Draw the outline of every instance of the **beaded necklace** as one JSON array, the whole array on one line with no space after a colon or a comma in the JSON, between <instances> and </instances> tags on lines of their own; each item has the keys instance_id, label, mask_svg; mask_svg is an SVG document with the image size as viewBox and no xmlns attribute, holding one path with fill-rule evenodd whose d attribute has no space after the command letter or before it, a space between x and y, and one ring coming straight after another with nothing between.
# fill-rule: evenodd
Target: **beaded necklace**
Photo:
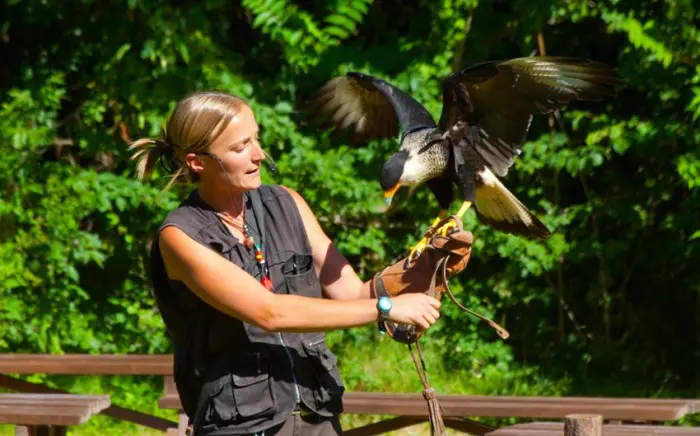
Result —
<instances>
[{"instance_id":1,"label":"beaded necklace","mask_svg":"<svg viewBox=\"0 0 700 436\"><path fill-rule=\"evenodd\" d=\"M259 244L255 241L245 220L245 214L246 210L244 206L241 216L243 222L242 226L233 220L234 219L230 216L217 211L217 215L225 222L241 231L244 237L243 244L248 250L254 249L254 256L261 274L261 278L260 283L271 292L273 289L273 284L269 273L269 269L262 250Z\"/></svg>"},{"instance_id":2,"label":"beaded necklace","mask_svg":"<svg viewBox=\"0 0 700 436\"><path fill-rule=\"evenodd\" d=\"M217 214L222 220L240 230L244 236L243 245L249 250L254 247L254 255L261 274L260 283L267 289L273 291L273 284L270 276L269 269L264 257L263 252L259 244L255 242L245 220L245 213L246 209L244 204L241 214L243 224L242 226L235 222L230 216L217 212ZM235 195L232 184L225 167L220 158L214 154L209 152L201 152L200 154L208 156L216 161L220 167L227 180L229 190L231 194L231 198L235 200ZM198 195L202 198L201 192L197 191Z\"/></svg>"}]
</instances>

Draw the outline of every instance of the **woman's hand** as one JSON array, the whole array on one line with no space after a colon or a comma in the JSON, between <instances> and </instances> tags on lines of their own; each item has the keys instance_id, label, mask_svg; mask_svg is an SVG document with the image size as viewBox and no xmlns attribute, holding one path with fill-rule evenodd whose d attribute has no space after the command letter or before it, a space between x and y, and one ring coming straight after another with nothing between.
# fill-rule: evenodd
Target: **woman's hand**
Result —
<instances>
[{"instance_id":1,"label":"woman's hand","mask_svg":"<svg viewBox=\"0 0 700 436\"><path fill-rule=\"evenodd\" d=\"M415 325L421 330L427 329L436 322L440 315L439 311L441 303L437 299L421 293L406 293L392 298L392 307L389 313L389 319L394 322L405 324L411 324Z\"/></svg>"}]
</instances>

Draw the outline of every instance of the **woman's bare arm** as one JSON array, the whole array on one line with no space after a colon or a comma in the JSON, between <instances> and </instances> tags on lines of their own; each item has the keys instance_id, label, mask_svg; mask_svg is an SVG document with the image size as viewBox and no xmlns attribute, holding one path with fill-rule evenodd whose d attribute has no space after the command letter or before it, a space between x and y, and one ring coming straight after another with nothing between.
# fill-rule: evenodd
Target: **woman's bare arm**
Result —
<instances>
[{"instance_id":1,"label":"woman's bare arm","mask_svg":"<svg viewBox=\"0 0 700 436\"><path fill-rule=\"evenodd\" d=\"M285 331L304 332L321 331L365 325L375 322L377 318L376 300L367 299L341 301L271 293L246 272L210 249L198 243L173 225L160 231L159 246L170 279L183 281L197 296L216 309L228 315L270 331ZM414 324L427 329L439 316L439 300L420 294L409 294L395 298L390 317L393 321Z\"/></svg>"}]
</instances>

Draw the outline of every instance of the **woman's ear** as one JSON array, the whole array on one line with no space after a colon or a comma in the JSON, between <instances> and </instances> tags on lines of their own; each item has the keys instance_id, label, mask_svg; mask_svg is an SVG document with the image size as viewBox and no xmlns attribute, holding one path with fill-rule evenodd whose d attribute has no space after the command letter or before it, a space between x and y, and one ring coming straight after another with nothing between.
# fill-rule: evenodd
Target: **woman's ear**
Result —
<instances>
[{"instance_id":1,"label":"woman's ear","mask_svg":"<svg viewBox=\"0 0 700 436\"><path fill-rule=\"evenodd\" d=\"M194 153L188 153L185 157L185 163L190 170L195 173L199 173L204 170L205 166L205 162L201 155Z\"/></svg>"}]
</instances>

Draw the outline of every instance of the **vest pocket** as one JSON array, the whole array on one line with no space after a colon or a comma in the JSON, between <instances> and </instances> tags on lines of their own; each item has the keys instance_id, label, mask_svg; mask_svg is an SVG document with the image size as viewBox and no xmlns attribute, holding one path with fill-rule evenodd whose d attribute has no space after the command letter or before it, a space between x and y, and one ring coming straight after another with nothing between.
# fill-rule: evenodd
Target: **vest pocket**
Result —
<instances>
[{"instance_id":1,"label":"vest pocket","mask_svg":"<svg viewBox=\"0 0 700 436\"><path fill-rule=\"evenodd\" d=\"M241 355L237 361L232 375L233 391L237 410L239 415L243 417L250 417L264 412L272 408L274 403L269 377L269 363L266 355L258 352Z\"/></svg>"},{"instance_id":2,"label":"vest pocket","mask_svg":"<svg viewBox=\"0 0 700 436\"><path fill-rule=\"evenodd\" d=\"M212 391L209 396L209 405L206 412L206 422L221 424L225 424L231 422L234 418L234 405L233 390L230 381L230 376L227 375L219 379L217 385Z\"/></svg>"},{"instance_id":3,"label":"vest pocket","mask_svg":"<svg viewBox=\"0 0 700 436\"><path fill-rule=\"evenodd\" d=\"M321 297L321 292L320 284L316 275L313 262L313 257L310 255L298 254L294 254L283 265L281 271L284 278L287 293L306 296Z\"/></svg>"},{"instance_id":4,"label":"vest pocket","mask_svg":"<svg viewBox=\"0 0 700 436\"><path fill-rule=\"evenodd\" d=\"M269 379L269 374L266 367L265 371L257 374L248 374L244 375L234 374L232 376L234 389L233 391L239 416L246 417L254 416L272 408L274 403Z\"/></svg>"},{"instance_id":5,"label":"vest pocket","mask_svg":"<svg viewBox=\"0 0 700 436\"><path fill-rule=\"evenodd\" d=\"M324 338L312 338L302 340L303 347L314 368L318 384L318 388L314 390L314 395L319 406L325 404L342 395L345 389L340 376L337 366L337 357L326 347Z\"/></svg>"},{"instance_id":6,"label":"vest pocket","mask_svg":"<svg viewBox=\"0 0 700 436\"><path fill-rule=\"evenodd\" d=\"M230 424L237 419L251 417L272 409L274 402L270 383L268 361L261 352L241 354L229 368L228 373L219 378L209 397L209 403L206 417L206 421L218 424Z\"/></svg>"}]
</instances>

